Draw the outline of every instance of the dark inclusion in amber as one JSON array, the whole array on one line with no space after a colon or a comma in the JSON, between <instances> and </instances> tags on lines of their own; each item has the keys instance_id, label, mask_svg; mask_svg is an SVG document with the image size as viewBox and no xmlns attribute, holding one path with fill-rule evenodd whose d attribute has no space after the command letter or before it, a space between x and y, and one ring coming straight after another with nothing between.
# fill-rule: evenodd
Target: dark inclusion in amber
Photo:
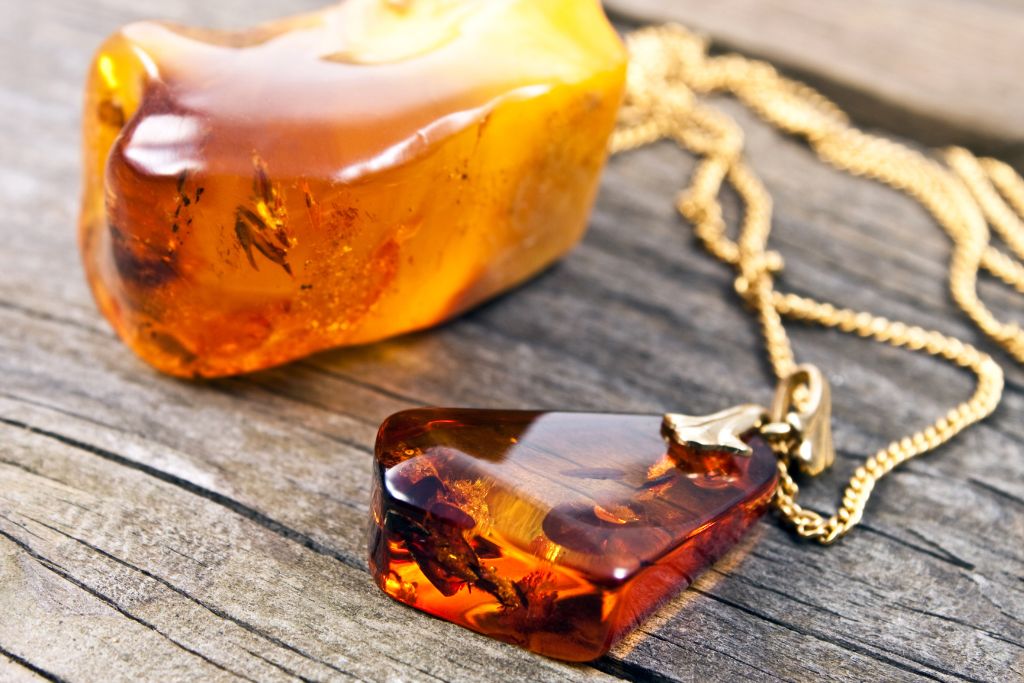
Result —
<instances>
[{"instance_id":1,"label":"dark inclusion in amber","mask_svg":"<svg viewBox=\"0 0 1024 683\"><path fill-rule=\"evenodd\" d=\"M747 435L752 455L669 446L661 435L661 416L647 415L446 409L420 409L397 413L382 424L377 441L370 546L371 570L382 589L399 601L474 630L555 658L587 662L605 653L617 639L669 597L690 584L700 571L721 556L766 509L776 481L776 458L761 439Z\"/></svg>"}]
</instances>

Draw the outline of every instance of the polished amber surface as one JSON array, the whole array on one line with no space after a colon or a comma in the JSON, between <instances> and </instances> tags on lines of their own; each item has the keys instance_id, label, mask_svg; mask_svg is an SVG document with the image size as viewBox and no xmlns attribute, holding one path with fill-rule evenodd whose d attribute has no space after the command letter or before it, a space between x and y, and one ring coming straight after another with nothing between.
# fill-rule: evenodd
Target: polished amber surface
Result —
<instances>
[{"instance_id":1,"label":"polished amber surface","mask_svg":"<svg viewBox=\"0 0 1024 683\"><path fill-rule=\"evenodd\" d=\"M623 87L625 51L595 0L347 0L328 9L240 32L216 32L159 23L133 23L112 36L97 53L88 83L84 119L84 199L79 233L87 274L99 306L125 341L143 358L163 371L180 375L214 376L256 370L337 345L367 342L435 324L533 275L572 247L584 230Z\"/></svg>"},{"instance_id":2,"label":"polished amber surface","mask_svg":"<svg viewBox=\"0 0 1024 683\"><path fill-rule=\"evenodd\" d=\"M451 409L418 409L395 414L382 425L377 439L370 547L370 567L381 589L399 601L474 630L561 659L585 661L601 656L618 638L727 550L767 507L776 482L776 458L758 437L748 437L752 456L668 446L661 436L662 416Z\"/></svg>"}]
</instances>

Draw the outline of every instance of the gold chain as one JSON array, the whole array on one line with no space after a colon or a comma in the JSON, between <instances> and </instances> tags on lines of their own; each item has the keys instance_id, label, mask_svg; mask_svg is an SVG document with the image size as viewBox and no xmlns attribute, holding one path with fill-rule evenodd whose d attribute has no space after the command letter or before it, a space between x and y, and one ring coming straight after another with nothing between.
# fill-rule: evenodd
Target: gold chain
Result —
<instances>
[{"instance_id":1,"label":"gold chain","mask_svg":"<svg viewBox=\"0 0 1024 683\"><path fill-rule=\"evenodd\" d=\"M933 331L776 290L774 278L784 267L780 255L767 249L773 204L765 186L743 159L743 132L733 119L699 101L698 95L730 93L779 130L803 138L824 162L855 175L876 179L913 197L928 210L954 243L949 275L952 298L977 326L1020 362L1024 362L1024 330L998 320L977 296L977 277L981 268L1024 293L1024 181L1008 166L992 159L978 159L962 148L945 152L945 165L897 142L855 129L838 107L808 86L781 76L769 64L733 55L709 57L706 41L681 27L670 25L636 31L627 40L631 58L626 98L610 149L620 153L668 137L700 158L690 184L678 199L678 208L712 255L737 269L736 290L759 317L771 363L780 381L798 368L782 318L811 323L943 358L977 375L975 394L927 427L882 448L859 466L847 485L839 510L829 518L799 505L790 461L781 454L775 506L800 536L829 544L858 524L876 482L901 463L938 447L972 424L990 415L1002 399L1003 371L989 355L960 340ZM728 238L719 196L724 183L733 188L745 206L737 240ZM1017 256L1016 260L990 245L989 223Z\"/></svg>"}]
</instances>

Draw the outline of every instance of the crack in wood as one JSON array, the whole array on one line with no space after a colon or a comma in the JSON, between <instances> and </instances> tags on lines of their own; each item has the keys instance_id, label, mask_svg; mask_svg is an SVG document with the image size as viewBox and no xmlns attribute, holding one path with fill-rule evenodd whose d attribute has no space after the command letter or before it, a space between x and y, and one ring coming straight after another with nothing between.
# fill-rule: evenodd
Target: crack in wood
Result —
<instances>
[{"instance_id":1,"label":"crack in wood","mask_svg":"<svg viewBox=\"0 0 1024 683\"><path fill-rule=\"evenodd\" d=\"M972 485L998 497L1024 507L1024 498L1022 498L976 478L971 477L966 480Z\"/></svg>"},{"instance_id":2,"label":"crack in wood","mask_svg":"<svg viewBox=\"0 0 1024 683\"><path fill-rule=\"evenodd\" d=\"M878 652L867 646L843 638L833 637L791 624L739 603L698 588L690 587L696 592L717 602L750 615L774 625L868 657L897 669L933 680L942 681L938 676L922 669L916 668L899 659ZM928 662L921 661L903 655L903 658L916 664L926 667L939 674L944 674L972 683L986 683L983 679L973 678Z\"/></svg>"},{"instance_id":3,"label":"crack in wood","mask_svg":"<svg viewBox=\"0 0 1024 683\"><path fill-rule=\"evenodd\" d=\"M13 662L38 676L54 683L67 683L65 679L44 669L25 658L7 649L0 645L0 654Z\"/></svg>"},{"instance_id":4,"label":"crack in wood","mask_svg":"<svg viewBox=\"0 0 1024 683\"><path fill-rule=\"evenodd\" d=\"M269 665L296 679L300 680L304 683L319 683L314 679L308 678L266 657L261 654L247 648L242 648L252 656L265 662Z\"/></svg>"},{"instance_id":5,"label":"crack in wood","mask_svg":"<svg viewBox=\"0 0 1024 683\"><path fill-rule=\"evenodd\" d=\"M272 644L339 673L349 676L351 673L294 646L244 620L240 619L176 586L166 579L124 560L69 533L45 522L25 515L28 519L104 557L161 585L205 610L218 618L236 625L245 631L261 638Z\"/></svg>"},{"instance_id":6,"label":"crack in wood","mask_svg":"<svg viewBox=\"0 0 1024 683\"><path fill-rule=\"evenodd\" d=\"M14 402L47 410L115 433L127 435L156 444L166 446L155 440L152 436L135 431L129 431L98 419L92 416L73 411L58 405L33 399L23 396L0 391L0 397L5 398ZM94 397L86 394L82 398L94 399Z\"/></svg>"},{"instance_id":7,"label":"crack in wood","mask_svg":"<svg viewBox=\"0 0 1024 683\"><path fill-rule=\"evenodd\" d=\"M50 312L31 307L19 305L12 302L0 300L0 308L19 313L35 320L67 326L110 340L115 337L108 328L88 325L76 320L57 315Z\"/></svg>"},{"instance_id":8,"label":"crack in wood","mask_svg":"<svg viewBox=\"0 0 1024 683\"><path fill-rule=\"evenodd\" d=\"M745 668L764 674L769 680L790 681L793 680L782 676L775 672L771 672L757 666L748 662L734 654L718 648L707 642L704 642L699 645L701 648L709 650L741 665ZM674 639L661 634L656 631L645 631L646 635L653 639L667 644L675 648L683 650L688 646L692 647L696 645L678 641Z\"/></svg>"},{"instance_id":9,"label":"crack in wood","mask_svg":"<svg viewBox=\"0 0 1024 683\"><path fill-rule=\"evenodd\" d=\"M767 585L740 574L720 570L714 565L710 570L724 577L728 577L732 580L741 582L760 590L772 593L781 597L786 600L802 605L818 612L829 614L843 620L857 621L852 617L833 610L821 605L800 598L793 594Z\"/></svg>"},{"instance_id":10,"label":"crack in wood","mask_svg":"<svg viewBox=\"0 0 1024 683\"><path fill-rule=\"evenodd\" d=\"M28 545L16 537L0 529L0 536L8 540L34 560L42 567L67 582L95 598L126 618L161 636L179 649L203 661L217 669L234 677L254 683L258 683L256 680L228 668L199 651L188 646L164 632L152 623L128 611L114 600L88 585L76 579L66 570L47 558L38 553Z\"/></svg>"},{"instance_id":11,"label":"crack in wood","mask_svg":"<svg viewBox=\"0 0 1024 683\"><path fill-rule=\"evenodd\" d=\"M315 359L297 361L296 365L306 368L316 373L320 374L349 383L353 385L373 391L383 396L408 403L413 407L421 407L427 405L418 399L405 395L388 388L379 386L365 380L345 374L332 367L325 367L318 364Z\"/></svg>"},{"instance_id":12,"label":"crack in wood","mask_svg":"<svg viewBox=\"0 0 1024 683\"><path fill-rule=\"evenodd\" d=\"M334 406L292 393L287 393L281 385L275 384L273 380L261 380L259 374L248 376L244 376L227 380L220 380L225 386L222 393L233 398L242 398L241 394L231 385L237 383L238 386L256 389L276 398L318 410L333 416L344 416L374 428L378 427L378 422L352 411L347 411L338 406ZM365 451L365 443L358 446ZM383 391L377 391L376 393L383 395Z\"/></svg>"},{"instance_id":13,"label":"crack in wood","mask_svg":"<svg viewBox=\"0 0 1024 683\"><path fill-rule=\"evenodd\" d=\"M130 459L105 449L97 447L49 430L41 429L20 421L0 417L1 423L52 439L63 444L137 471L182 489L223 507L247 519L272 532L296 543L308 549L336 560L350 567L365 572L369 570L366 562L329 547L249 506L224 495L148 465Z\"/></svg>"},{"instance_id":14,"label":"crack in wood","mask_svg":"<svg viewBox=\"0 0 1024 683\"><path fill-rule=\"evenodd\" d=\"M960 625L1015 646L1020 649L1024 649L1024 644L1010 639L1003 635L967 621L932 611L918 608L904 602L900 602L899 606L904 609L923 615L933 617L949 623Z\"/></svg>"},{"instance_id":15,"label":"crack in wood","mask_svg":"<svg viewBox=\"0 0 1024 683\"><path fill-rule=\"evenodd\" d=\"M956 557L939 547L938 550L932 550L912 543L895 535L863 522L859 526L862 530L877 535L916 552L924 554L963 570L974 571L975 565ZM936 546L911 529L907 533L913 533L930 545Z\"/></svg>"},{"instance_id":16,"label":"crack in wood","mask_svg":"<svg viewBox=\"0 0 1024 683\"><path fill-rule=\"evenodd\" d=\"M678 678L666 676L645 666L607 655L589 664L595 669L624 680L648 683L674 683Z\"/></svg>"}]
</instances>

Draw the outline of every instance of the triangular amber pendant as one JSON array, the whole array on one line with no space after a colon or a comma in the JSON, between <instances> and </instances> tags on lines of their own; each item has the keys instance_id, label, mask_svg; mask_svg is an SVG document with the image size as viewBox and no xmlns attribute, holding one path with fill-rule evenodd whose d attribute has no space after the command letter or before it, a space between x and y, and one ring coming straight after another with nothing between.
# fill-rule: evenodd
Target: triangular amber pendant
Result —
<instances>
[{"instance_id":1,"label":"triangular amber pendant","mask_svg":"<svg viewBox=\"0 0 1024 683\"><path fill-rule=\"evenodd\" d=\"M614 642L666 599L688 585L699 572L725 552L766 509L776 483L776 458L761 439L747 435L750 453L669 445L662 437L662 415L648 415L419 408L396 414L384 422L378 433L370 542L371 570L382 589L397 600L476 631L562 660L587 661L603 655Z\"/></svg>"}]
</instances>

